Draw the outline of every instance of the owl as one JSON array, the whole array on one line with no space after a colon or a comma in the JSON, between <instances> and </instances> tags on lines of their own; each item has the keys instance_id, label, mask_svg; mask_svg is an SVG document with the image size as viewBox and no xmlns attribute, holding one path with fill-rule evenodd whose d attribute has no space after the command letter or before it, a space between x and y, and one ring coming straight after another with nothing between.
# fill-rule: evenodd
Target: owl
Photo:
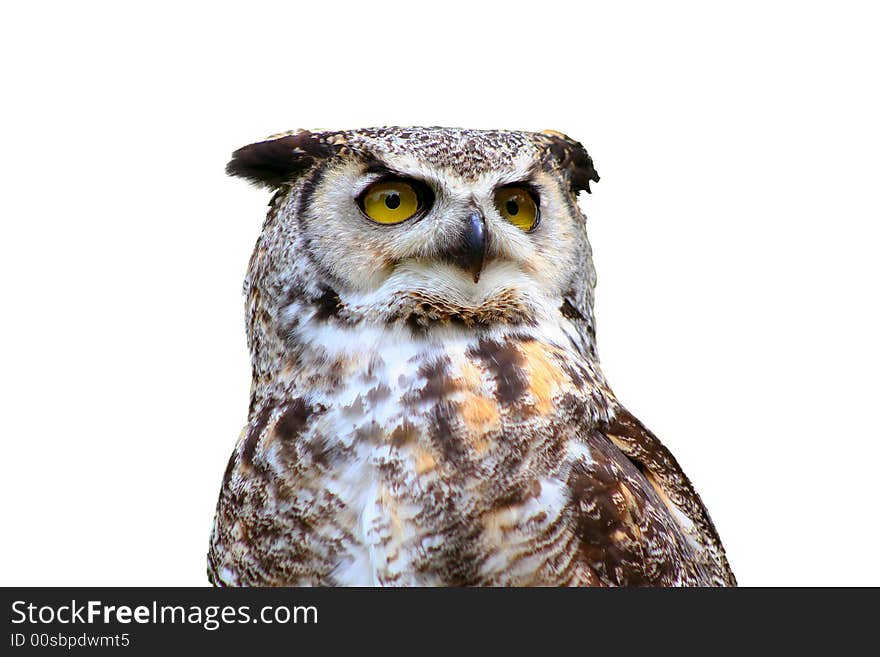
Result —
<instances>
[{"instance_id":1,"label":"owl","mask_svg":"<svg viewBox=\"0 0 880 657\"><path fill-rule=\"evenodd\" d=\"M244 284L252 380L248 418L224 475L208 552L209 581L224 586L734 586L735 580L718 535L701 500L670 451L618 401L602 374L596 349L593 308L595 271L578 194L600 179L584 146L561 133L409 127L387 127L346 131L284 133L235 151L226 172L275 191Z\"/></svg>"}]
</instances>

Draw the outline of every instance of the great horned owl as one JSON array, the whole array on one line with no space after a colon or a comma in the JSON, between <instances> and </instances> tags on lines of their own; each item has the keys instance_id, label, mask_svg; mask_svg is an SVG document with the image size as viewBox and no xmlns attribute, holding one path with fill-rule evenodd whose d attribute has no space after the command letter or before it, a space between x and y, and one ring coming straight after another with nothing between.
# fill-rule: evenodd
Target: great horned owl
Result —
<instances>
[{"instance_id":1,"label":"great horned owl","mask_svg":"<svg viewBox=\"0 0 880 657\"><path fill-rule=\"evenodd\" d=\"M732 585L736 584L710 516L673 456L614 396L598 366L592 306L595 274L578 194L599 178L584 147L563 134L411 127L283 134L235 151L227 172L276 190L245 281L247 331L253 369L249 417L224 475L208 557L208 577L216 585Z\"/></svg>"}]
</instances>

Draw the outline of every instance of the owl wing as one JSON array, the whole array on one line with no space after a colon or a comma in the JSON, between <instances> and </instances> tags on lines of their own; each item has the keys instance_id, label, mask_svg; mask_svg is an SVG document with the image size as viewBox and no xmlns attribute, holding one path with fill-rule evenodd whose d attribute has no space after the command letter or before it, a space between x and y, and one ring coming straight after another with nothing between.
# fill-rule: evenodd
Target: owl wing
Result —
<instances>
[{"instance_id":1,"label":"owl wing","mask_svg":"<svg viewBox=\"0 0 880 657\"><path fill-rule=\"evenodd\" d=\"M590 565L612 583L628 585L680 583L702 585L734 586L736 582L717 532L699 496L671 453L640 421L622 407L618 407L614 419L597 427L590 442L594 463L573 480L573 493L581 502L581 513L578 519L579 533L587 553L604 554L605 564L600 560Z\"/></svg>"}]
</instances>

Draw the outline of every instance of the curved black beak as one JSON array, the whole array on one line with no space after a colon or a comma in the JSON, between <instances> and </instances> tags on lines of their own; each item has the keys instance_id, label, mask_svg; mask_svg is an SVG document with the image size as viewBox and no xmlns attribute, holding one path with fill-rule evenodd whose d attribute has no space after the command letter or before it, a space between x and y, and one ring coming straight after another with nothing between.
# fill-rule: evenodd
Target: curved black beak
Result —
<instances>
[{"instance_id":1,"label":"curved black beak","mask_svg":"<svg viewBox=\"0 0 880 657\"><path fill-rule=\"evenodd\" d=\"M486 255L487 239L485 220L479 212L472 212L467 218L459 243L450 253L451 261L472 275L474 283L478 283Z\"/></svg>"}]
</instances>

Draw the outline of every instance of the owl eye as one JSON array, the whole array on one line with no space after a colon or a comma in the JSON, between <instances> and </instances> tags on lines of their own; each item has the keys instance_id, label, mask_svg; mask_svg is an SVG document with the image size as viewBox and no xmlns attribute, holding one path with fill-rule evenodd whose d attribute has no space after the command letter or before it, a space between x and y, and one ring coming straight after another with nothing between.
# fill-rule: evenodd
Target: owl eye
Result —
<instances>
[{"instance_id":1,"label":"owl eye","mask_svg":"<svg viewBox=\"0 0 880 657\"><path fill-rule=\"evenodd\" d=\"M398 180L376 182L367 188L361 195L358 201L363 212L372 220L381 224L395 224L403 222L417 214L423 205L420 195L415 186L407 182Z\"/></svg>"},{"instance_id":2,"label":"owl eye","mask_svg":"<svg viewBox=\"0 0 880 657\"><path fill-rule=\"evenodd\" d=\"M538 206L531 192L523 187L506 187L498 190L495 195L495 204L500 214L508 221L525 232L533 230L539 222Z\"/></svg>"}]
</instances>

